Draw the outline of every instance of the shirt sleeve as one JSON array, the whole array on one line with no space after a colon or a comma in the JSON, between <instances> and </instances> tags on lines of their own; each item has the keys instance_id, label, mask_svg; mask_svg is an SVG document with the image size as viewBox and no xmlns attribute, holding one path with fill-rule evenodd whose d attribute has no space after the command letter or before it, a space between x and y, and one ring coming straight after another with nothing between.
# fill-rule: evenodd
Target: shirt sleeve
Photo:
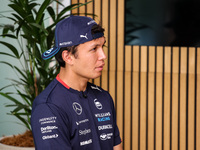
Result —
<instances>
[{"instance_id":1,"label":"shirt sleeve","mask_svg":"<svg viewBox=\"0 0 200 150\"><path fill-rule=\"evenodd\" d=\"M69 119L62 112L58 107L52 104L50 104L45 103L37 106L35 108L32 113L31 120L31 124L36 150L53 150L57 149L62 150L70 150L72 149L70 145L70 134Z\"/></svg>"}]
</instances>

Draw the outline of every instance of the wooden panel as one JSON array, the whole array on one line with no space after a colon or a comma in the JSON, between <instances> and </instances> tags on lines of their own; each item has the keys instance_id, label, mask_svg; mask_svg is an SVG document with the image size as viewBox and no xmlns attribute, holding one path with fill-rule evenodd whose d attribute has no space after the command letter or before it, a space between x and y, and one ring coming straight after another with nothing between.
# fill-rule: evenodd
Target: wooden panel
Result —
<instances>
[{"instance_id":1,"label":"wooden panel","mask_svg":"<svg viewBox=\"0 0 200 150\"><path fill-rule=\"evenodd\" d=\"M101 16L102 18L101 13L101 8L102 10L101 5L101 0L96 0L92 3L94 3L94 13L96 16L95 17L95 21L98 23L102 22L101 21ZM98 78L94 80L94 84L101 86L99 85L101 84L100 81L101 83L100 79L102 78ZM104 51L108 50L105 46L104 48Z\"/></svg>"},{"instance_id":2,"label":"wooden panel","mask_svg":"<svg viewBox=\"0 0 200 150\"><path fill-rule=\"evenodd\" d=\"M179 88L179 57L179 48L175 47L177 48L173 48L173 62L172 66L173 70L172 79L172 113L172 118L171 122L172 126L171 133L171 144L172 150L178 150L178 122L179 106Z\"/></svg>"},{"instance_id":3,"label":"wooden panel","mask_svg":"<svg viewBox=\"0 0 200 150\"><path fill-rule=\"evenodd\" d=\"M131 60L131 46L127 46L125 50L125 107L124 111L125 115L124 114L125 120L126 126L124 126L124 137L127 137L124 140L124 147L126 150L130 150L131 139L131 135L130 131L131 127L131 81L130 83L131 79L131 62L130 64Z\"/></svg>"},{"instance_id":4,"label":"wooden panel","mask_svg":"<svg viewBox=\"0 0 200 150\"><path fill-rule=\"evenodd\" d=\"M103 28L105 28L106 29L104 33L104 35L106 39L106 41L110 42L109 41L109 34L108 36L109 29L108 31L109 27L108 28L109 22L108 24L109 20L109 17L108 8L109 10L108 5L109 7L108 2L107 0L102 0L102 10L106 10L107 11L102 11L102 24ZM102 88L105 88L103 89L108 90L108 74L104 74L100 77L102 78L101 84ZM107 73L108 69L108 65L109 66L108 62L109 62L108 50L106 50L104 51L106 56L107 56L107 60L106 58L105 63L104 69Z\"/></svg>"},{"instance_id":5,"label":"wooden panel","mask_svg":"<svg viewBox=\"0 0 200 150\"><path fill-rule=\"evenodd\" d=\"M110 32L109 48L110 56L109 63L110 67L109 71L110 69L109 80L109 91L111 95L112 95L114 100L115 100L115 94L116 82L115 84L116 78L116 72L115 74L116 70L116 35L117 37L116 30L116 16L117 18L116 13L116 0L111 0L110 3L110 24L109 28Z\"/></svg>"},{"instance_id":6,"label":"wooden panel","mask_svg":"<svg viewBox=\"0 0 200 150\"><path fill-rule=\"evenodd\" d=\"M180 73L181 71L180 80L180 139L179 139L180 141L179 145L181 150L186 150L186 80L187 76L186 78L187 66L187 49L185 48L181 48L181 61L180 68L181 66Z\"/></svg>"},{"instance_id":7,"label":"wooden panel","mask_svg":"<svg viewBox=\"0 0 200 150\"><path fill-rule=\"evenodd\" d=\"M150 46L149 49L149 72L154 73L155 73L155 47L154 46Z\"/></svg>"},{"instance_id":8,"label":"wooden panel","mask_svg":"<svg viewBox=\"0 0 200 150\"><path fill-rule=\"evenodd\" d=\"M146 122L146 107L147 91L147 72L146 74L147 70L147 47L142 47L141 50L141 65L140 82L140 148L141 150L145 150L146 148L146 125L147 127Z\"/></svg>"},{"instance_id":9,"label":"wooden panel","mask_svg":"<svg viewBox=\"0 0 200 150\"><path fill-rule=\"evenodd\" d=\"M195 80L194 82L195 77L194 72L195 74L195 48L189 48L189 71L188 88L188 149L191 150L189 149L193 150L194 148L194 109L195 111L194 107L195 93Z\"/></svg>"},{"instance_id":10,"label":"wooden panel","mask_svg":"<svg viewBox=\"0 0 200 150\"><path fill-rule=\"evenodd\" d=\"M155 138L154 131L154 119L155 110L154 112L155 106L154 108L155 104L155 47L151 46L150 48L149 46L149 64L148 81L148 150L154 150L154 136Z\"/></svg>"},{"instance_id":11,"label":"wooden panel","mask_svg":"<svg viewBox=\"0 0 200 150\"><path fill-rule=\"evenodd\" d=\"M164 96L164 119L163 117L164 121L163 127L164 129L164 140L163 142L165 150L169 150L170 148L170 105L171 99L170 101L171 95L171 73L170 75L171 69L171 49L170 47L166 47L164 53L164 94L163 92Z\"/></svg>"},{"instance_id":12,"label":"wooden panel","mask_svg":"<svg viewBox=\"0 0 200 150\"><path fill-rule=\"evenodd\" d=\"M86 11L90 13L94 12L97 16L94 18L98 22L102 22L103 27L105 28L106 48L104 48L107 58L105 67L100 78L93 80L94 83L103 87L104 89L109 91L115 102L117 117L117 123L119 128L123 143L124 150L155 150L163 150L187 150L200 149L200 83L200 48L175 47L149 46L125 46L124 43L124 0L95 0L87 6L72 11L79 13ZM90 0L79 0L80 2L85 2ZM77 0L73 0L72 3L77 3Z\"/></svg>"},{"instance_id":13,"label":"wooden panel","mask_svg":"<svg viewBox=\"0 0 200 150\"><path fill-rule=\"evenodd\" d=\"M125 137L123 136L124 134L123 127L124 129L123 122L123 113L124 111L123 106L124 108L123 99L123 91L124 91L123 87L123 83L124 75L123 77L124 65L124 30L124 1L116 1L118 2L117 5L120 6L117 13L117 26L118 24L117 33L118 33L117 40L121 42L117 42L117 71L118 69L117 76L117 109L118 121L117 121L119 128L121 132L121 135L123 142Z\"/></svg>"},{"instance_id":14,"label":"wooden panel","mask_svg":"<svg viewBox=\"0 0 200 150\"><path fill-rule=\"evenodd\" d=\"M86 10L86 6L81 6L79 9L79 15L81 16L85 16ZM79 3L85 3L85 0L79 0Z\"/></svg>"},{"instance_id":15,"label":"wooden panel","mask_svg":"<svg viewBox=\"0 0 200 150\"><path fill-rule=\"evenodd\" d=\"M139 117L139 46L134 46L133 49L133 80L132 86L133 85L132 91L133 95L132 102L132 120L132 148L133 150L136 149L136 150L138 149L139 135Z\"/></svg>"},{"instance_id":16,"label":"wooden panel","mask_svg":"<svg viewBox=\"0 0 200 150\"><path fill-rule=\"evenodd\" d=\"M197 83L196 88L197 88L196 91L196 149L199 150L200 148L200 48L198 48L197 51L197 78L196 85Z\"/></svg>"},{"instance_id":17,"label":"wooden panel","mask_svg":"<svg viewBox=\"0 0 200 150\"><path fill-rule=\"evenodd\" d=\"M78 2L78 0L71 0L71 4L77 4ZM78 10L80 9L73 9L72 12L72 14L78 13Z\"/></svg>"},{"instance_id":18,"label":"wooden panel","mask_svg":"<svg viewBox=\"0 0 200 150\"><path fill-rule=\"evenodd\" d=\"M139 72L139 46L134 46L133 49L133 72Z\"/></svg>"},{"instance_id":19,"label":"wooden panel","mask_svg":"<svg viewBox=\"0 0 200 150\"><path fill-rule=\"evenodd\" d=\"M158 47L157 50L157 56L156 60L157 64L156 69L157 73L156 74L156 132L155 130L156 134L156 143L155 148L158 150L162 149L162 116L163 112L162 114L163 109L162 107L163 103L162 99L163 95L163 73L162 75L163 67L163 52L162 47Z\"/></svg>"},{"instance_id":20,"label":"wooden panel","mask_svg":"<svg viewBox=\"0 0 200 150\"><path fill-rule=\"evenodd\" d=\"M91 2L90 1L91 0L86 0L86 2L90 2L89 4L86 5L86 11L88 15L86 16L93 18L93 16L89 14L94 14L93 9L93 3L95 2Z\"/></svg>"}]
</instances>

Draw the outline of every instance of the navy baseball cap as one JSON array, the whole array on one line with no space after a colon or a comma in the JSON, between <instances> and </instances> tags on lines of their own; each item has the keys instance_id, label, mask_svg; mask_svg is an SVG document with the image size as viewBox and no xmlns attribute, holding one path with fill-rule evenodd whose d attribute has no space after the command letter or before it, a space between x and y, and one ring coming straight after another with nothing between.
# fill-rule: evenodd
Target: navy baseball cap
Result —
<instances>
[{"instance_id":1,"label":"navy baseball cap","mask_svg":"<svg viewBox=\"0 0 200 150\"><path fill-rule=\"evenodd\" d=\"M45 60L50 58L54 56L62 47L67 47L75 45L78 45L104 36L104 34L103 32L99 32L94 34L91 34L91 30L93 26L97 24L92 18L83 16L73 16L73 15L57 23L55 31L55 43L54 47L46 51L42 54L42 58Z\"/></svg>"}]
</instances>

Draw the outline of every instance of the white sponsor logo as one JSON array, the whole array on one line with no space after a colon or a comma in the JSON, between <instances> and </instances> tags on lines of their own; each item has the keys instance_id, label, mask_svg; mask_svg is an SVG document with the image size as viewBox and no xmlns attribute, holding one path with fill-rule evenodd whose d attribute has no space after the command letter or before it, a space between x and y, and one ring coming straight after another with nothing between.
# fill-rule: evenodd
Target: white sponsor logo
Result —
<instances>
[{"instance_id":1,"label":"white sponsor logo","mask_svg":"<svg viewBox=\"0 0 200 150\"><path fill-rule=\"evenodd\" d=\"M106 134L104 133L100 135L100 139L103 140L111 139L111 138L113 134L114 133L110 133Z\"/></svg>"},{"instance_id":2,"label":"white sponsor logo","mask_svg":"<svg viewBox=\"0 0 200 150\"><path fill-rule=\"evenodd\" d=\"M95 86L91 86L92 89L94 89L98 90L102 92L103 91L96 86L95 88Z\"/></svg>"},{"instance_id":3,"label":"white sponsor logo","mask_svg":"<svg viewBox=\"0 0 200 150\"><path fill-rule=\"evenodd\" d=\"M91 129L86 129L84 130L79 130L79 135L85 135L89 133L91 133Z\"/></svg>"},{"instance_id":4,"label":"white sponsor logo","mask_svg":"<svg viewBox=\"0 0 200 150\"><path fill-rule=\"evenodd\" d=\"M86 35L80 35L81 38L89 39L87 37L87 32Z\"/></svg>"},{"instance_id":5,"label":"white sponsor logo","mask_svg":"<svg viewBox=\"0 0 200 150\"><path fill-rule=\"evenodd\" d=\"M39 119L39 123L42 125L43 124L55 123L56 121L56 117L55 117L51 116L53 117L43 118Z\"/></svg>"},{"instance_id":6,"label":"white sponsor logo","mask_svg":"<svg viewBox=\"0 0 200 150\"><path fill-rule=\"evenodd\" d=\"M91 21L86 24L89 25L96 22L94 20L93 21L92 19Z\"/></svg>"},{"instance_id":7,"label":"white sponsor logo","mask_svg":"<svg viewBox=\"0 0 200 150\"><path fill-rule=\"evenodd\" d=\"M65 42L59 43L60 46L72 44L72 41L67 41L69 42Z\"/></svg>"},{"instance_id":8,"label":"white sponsor logo","mask_svg":"<svg viewBox=\"0 0 200 150\"><path fill-rule=\"evenodd\" d=\"M51 135L43 136L42 139L44 140L48 139L57 138L58 136L58 134L53 134L55 135Z\"/></svg>"},{"instance_id":9,"label":"white sponsor logo","mask_svg":"<svg viewBox=\"0 0 200 150\"><path fill-rule=\"evenodd\" d=\"M95 114L95 117L104 117L111 116L110 112L106 112L108 113L103 113Z\"/></svg>"},{"instance_id":10,"label":"white sponsor logo","mask_svg":"<svg viewBox=\"0 0 200 150\"><path fill-rule=\"evenodd\" d=\"M59 128L56 126L48 126L46 127L41 127L41 132L43 133L52 132L52 130L57 129Z\"/></svg>"},{"instance_id":11,"label":"white sponsor logo","mask_svg":"<svg viewBox=\"0 0 200 150\"><path fill-rule=\"evenodd\" d=\"M72 105L73 108L75 112L79 115L81 115L82 111L82 109L81 105L76 102L75 101Z\"/></svg>"},{"instance_id":12,"label":"white sponsor logo","mask_svg":"<svg viewBox=\"0 0 200 150\"><path fill-rule=\"evenodd\" d=\"M50 49L45 52L45 55L49 55L53 49L53 48Z\"/></svg>"},{"instance_id":13,"label":"white sponsor logo","mask_svg":"<svg viewBox=\"0 0 200 150\"><path fill-rule=\"evenodd\" d=\"M90 120L88 119L83 119L85 120L77 121L76 124L78 125L82 123L88 122Z\"/></svg>"},{"instance_id":14,"label":"white sponsor logo","mask_svg":"<svg viewBox=\"0 0 200 150\"><path fill-rule=\"evenodd\" d=\"M102 109L103 106L102 105L97 99L94 99L95 107L96 105L97 109Z\"/></svg>"},{"instance_id":15,"label":"white sponsor logo","mask_svg":"<svg viewBox=\"0 0 200 150\"><path fill-rule=\"evenodd\" d=\"M106 125L98 126L98 130L113 129L112 128L112 126L113 125L110 124Z\"/></svg>"},{"instance_id":16,"label":"white sponsor logo","mask_svg":"<svg viewBox=\"0 0 200 150\"><path fill-rule=\"evenodd\" d=\"M91 144L92 143L92 139L88 139L90 140L80 142L80 146L87 145L87 144Z\"/></svg>"}]
</instances>

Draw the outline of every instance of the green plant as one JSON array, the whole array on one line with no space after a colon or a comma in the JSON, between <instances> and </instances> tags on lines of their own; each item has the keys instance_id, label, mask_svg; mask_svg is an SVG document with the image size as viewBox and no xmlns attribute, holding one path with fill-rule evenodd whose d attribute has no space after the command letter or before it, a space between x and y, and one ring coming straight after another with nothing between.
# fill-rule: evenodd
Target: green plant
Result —
<instances>
[{"instance_id":1,"label":"green plant","mask_svg":"<svg viewBox=\"0 0 200 150\"><path fill-rule=\"evenodd\" d=\"M0 55L5 55L13 58L20 62L20 67L12 64L8 61L0 61L0 63L6 64L14 70L18 78L16 79L9 79L12 83L0 89L0 94L12 102L12 104L7 104L6 107L11 107L14 109L9 113L15 116L31 131L30 120L32 103L36 96L42 92L45 88L56 76L59 70L57 65L54 61L54 59L46 60L45 61L41 58L41 54L45 51L49 49L53 46L55 25L61 20L68 16L65 13L80 6L85 5L90 2L82 4L73 4L63 9L60 13L56 13L56 9L51 6L52 3L56 3L56 5L63 5L56 0L45 0L41 5L35 0L10 0L10 4L8 5L13 11L10 17L5 16L1 13L1 18L6 18L14 22L11 24L1 25L2 29L2 33L1 37L15 39L18 43L20 48L17 48L8 42L0 41L0 43L6 47L11 51L7 52L0 52ZM3 92L5 88L11 87L9 86L13 86L17 92ZM46 21L51 18L53 23L49 25L45 25ZM16 94L20 96L20 99L16 98Z\"/></svg>"}]
</instances>

